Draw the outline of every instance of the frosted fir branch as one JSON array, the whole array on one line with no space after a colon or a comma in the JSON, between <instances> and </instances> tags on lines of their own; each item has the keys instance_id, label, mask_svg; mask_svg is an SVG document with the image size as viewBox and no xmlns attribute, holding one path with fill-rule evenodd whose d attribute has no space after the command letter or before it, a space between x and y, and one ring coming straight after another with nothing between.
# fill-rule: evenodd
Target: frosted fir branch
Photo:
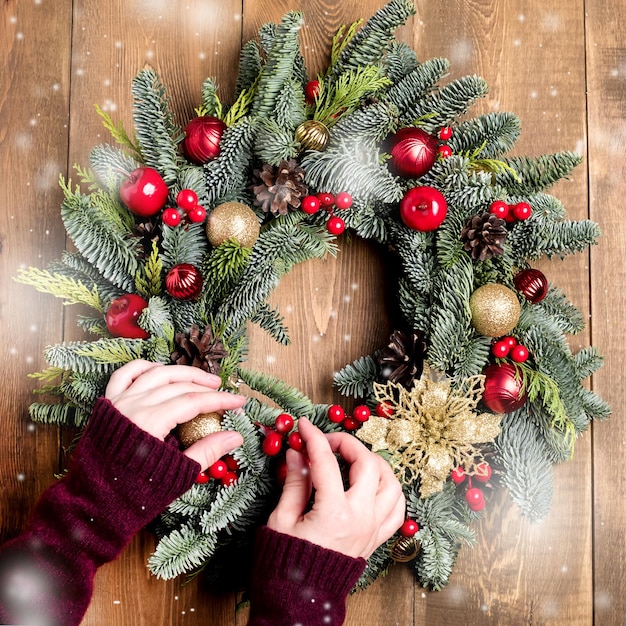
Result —
<instances>
[{"instance_id":1,"label":"frosted fir branch","mask_svg":"<svg viewBox=\"0 0 626 626\"><path fill-rule=\"evenodd\" d=\"M139 326L147 332L153 337L160 337L165 339L171 350L173 350L175 330L169 304L165 298L157 296L149 297L148 305L141 313L137 321Z\"/></svg>"},{"instance_id":2,"label":"frosted fir branch","mask_svg":"<svg viewBox=\"0 0 626 626\"><path fill-rule=\"evenodd\" d=\"M579 378L581 381L589 377L601 368L604 364L604 358L595 347L591 347L584 348L574 355L574 361Z\"/></svg>"},{"instance_id":3,"label":"frosted fir branch","mask_svg":"<svg viewBox=\"0 0 626 626\"><path fill-rule=\"evenodd\" d=\"M379 370L377 363L371 356L362 356L351 364L347 365L334 375L333 380L334 385L342 395L358 398L369 397L373 392L373 384L378 376Z\"/></svg>"},{"instance_id":4,"label":"frosted fir branch","mask_svg":"<svg viewBox=\"0 0 626 626\"><path fill-rule=\"evenodd\" d=\"M329 142L331 147L344 145L349 142L357 143L364 147L365 142L377 144L383 141L394 129L397 122L397 109L391 104L380 102L369 106L358 109L351 114L341 118L332 128Z\"/></svg>"},{"instance_id":5,"label":"frosted fir branch","mask_svg":"<svg viewBox=\"0 0 626 626\"><path fill-rule=\"evenodd\" d=\"M141 166L142 161L130 155L123 151L108 144L103 144L94 147L91 151L89 157L89 163L101 185L108 191L114 194L118 194L120 186L127 174Z\"/></svg>"},{"instance_id":6,"label":"frosted fir branch","mask_svg":"<svg viewBox=\"0 0 626 626\"><path fill-rule=\"evenodd\" d=\"M109 336L109 332L106 326L106 323L103 317L94 318L78 315L76 321L77 325L83 332L103 337L105 336Z\"/></svg>"},{"instance_id":7,"label":"frosted fir branch","mask_svg":"<svg viewBox=\"0 0 626 626\"><path fill-rule=\"evenodd\" d=\"M203 82L201 89L202 105L195 113L199 116L211 116L223 119L224 112L222 103L218 95L218 87L214 79L208 76Z\"/></svg>"},{"instance_id":8,"label":"frosted fir branch","mask_svg":"<svg viewBox=\"0 0 626 626\"><path fill-rule=\"evenodd\" d=\"M203 224L190 224L183 228L173 228L164 225L162 229L162 239L161 244L162 248L160 258L163 264L163 271L167 272L174 266L183 263L189 263L196 266L200 266L205 256L208 252L209 245L205 233Z\"/></svg>"},{"instance_id":9,"label":"frosted fir branch","mask_svg":"<svg viewBox=\"0 0 626 626\"><path fill-rule=\"evenodd\" d=\"M257 130L256 141L254 147L255 154L260 161L271 165L278 166L282 160L296 159L300 151L300 145L295 139L293 131L282 127L272 120L262 119L257 121Z\"/></svg>"},{"instance_id":10,"label":"frosted fir branch","mask_svg":"<svg viewBox=\"0 0 626 626\"><path fill-rule=\"evenodd\" d=\"M161 295L162 291L162 283L163 265L157 243L153 240L151 253L135 277L135 286L138 293L147 299L153 296Z\"/></svg>"},{"instance_id":11,"label":"frosted fir branch","mask_svg":"<svg viewBox=\"0 0 626 626\"><path fill-rule=\"evenodd\" d=\"M397 41L392 41L388 47L388 51L383 60L385 73L389 77L393 84L397 84L405 77L417 68L420 64L417 58L416 52L406 43Z\"/></svg>"},{"instance_id":12,"label":"frosted fir branch","mask_svg":"<svg viewBox=\"0 0 626 626\"><path fill-rule=\"evenodd\" d=\"M513 148L521 132L521 121L515 114L504 112L491 112L460 123L454 130L452 137L447 142L455 154L473 152L480 149L478 157L490 159L497 159Z\"/></svg>"},{"instance_id":13,"label":"frosted fir branch","mask_svg":"<svg viewBox=\"0 0 626 626\"><path fill-rule=\"evenodd\" d=\"M268 458L262 450L260 439L255 425L256 419L248 413L251 399L246 402L244 411L229 411L225 413L223 420L223 430L235 430L241 434L244 440L242 445L235 450L232 454L239 464L241 469L247 469L259 479L258 489L261 494L267 493ZM274 410L274 419L279 412ZM260 406L258 401L253 402Z\"/></svg>"},{"instance_id":14,"label":"frosted fir branch","mask_svg":"<svg viewBox=\"0 0 626 626\"><path fill-rule=\"evenodd\" d=\"M239 69L235 92L237 97L245 90L250 89L257 79L262 69L262 63L261 56L258 44L254 41L248 41L243 46L240 54Z\"/></svg>"},{"instance_id":15,"label":"frosted fir branch","mask_svg":"<svg viewBox=\"0 0 626 626\"><path fill-rule=\"evenodd\" d=\"M250 319L251 322L259 325L264 330L278 343L285 346L290 345L291 341L289 337L289 332L287 328L284 324L284 316L280 315L277 309L272 309L266 304L262 304L252 316Z\"/></svg>"},{"instance_id":16,"label":"frosted fir branch","mask_svg":"<svg viewBox=\"0 0 626 626\"><path fill-rule=\"evenodd\" d=\"M74 405L67 403L57 403L53 404L39 403L32 403L29 407L29 415L33 421L46 424L62 426L68 426L81 428L85 426L91 414Z\"/></svg>"}]
</instances>

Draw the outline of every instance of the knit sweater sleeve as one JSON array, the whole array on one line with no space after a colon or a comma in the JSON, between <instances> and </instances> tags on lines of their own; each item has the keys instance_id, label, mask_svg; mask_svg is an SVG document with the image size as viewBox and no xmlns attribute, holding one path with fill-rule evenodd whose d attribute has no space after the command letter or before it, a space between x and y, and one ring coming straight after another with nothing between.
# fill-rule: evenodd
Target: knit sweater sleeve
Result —
<instances>
[{"instance_id":1,"label":"knit sweater sleeve","mask_svg":"<svg viewBox=\"0 0 626 626\"><path fill-rule=\"evenodd\" d=\"M367 562L362 558L356 559L297 538L262 527L257 533L250 591L250 615L248 626L338 626L344 623L346 611L346 598L364 570Z\"/></svg>"},{"instance_id":2,"label":"knit sweater sleeve","mask_svg":"<svg viewBox=\"0 0 626 626\"><path fill-rule=\"evenodd\" d=\"M44 493L36 506L25 532L0 548L0 623L33 624L39 626L71 626L79 624L90 602L96 569L102 564L114 560L137 532L193 485L200 469L199 465L184 455L176 448L141 430L118 411L108 400L99 399L86 429L76 449L68 474Z\"/></svg>"}]
</instances>

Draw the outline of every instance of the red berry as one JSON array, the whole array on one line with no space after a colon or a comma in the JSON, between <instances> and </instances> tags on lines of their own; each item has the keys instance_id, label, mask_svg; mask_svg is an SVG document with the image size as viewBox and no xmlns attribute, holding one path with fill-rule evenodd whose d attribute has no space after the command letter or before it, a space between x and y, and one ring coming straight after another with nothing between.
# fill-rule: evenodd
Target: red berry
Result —
<instances>
[{"instance_id":1,"label":"red berry","mask_svg":"<svg viewBox=\"0 0 626 626\"><path fill-rule=\"evenodd\" d=\"M483 462L476 467L476 471L474 475L474 479L480 482L485 483L489 481L492 475L492 471L490 466L487 462Z\"/></svg>"},{"instance_id":2,"label":"red berry","mask_svg":"<svg viewBox=\"0 0 626 626\"><path fill-rule=\"evenodd\" d=\"M222 479L226 475L228 471L228 467L224 461L220 459L213 464L208 468L208 472L210 477L216 479Z\"/></svg>"},{"instance_id":3,"label":"red berry","mask_svg":"<svg viewBox=\"0 0 626 626\"><path fill-rule=\"evenodd\" d=\"M457 485L462 483L465 479L465 472L463 468L459 466L455 469L451 471L451 480Z\"/></svg>"},{"instance_id":4,"label":"red berry","mask_svg":"<svg viewBox=\"0 0 626 626\"><path fill-rule=\"evenodd\" d=\"M200 484L204 484L208 482L210 478L204 470L197 475L195 483Z\"/></svg>"},{"instance_id":5,"label":"red berry","mask_svg":"<svg viewBox=\"0 0 626 626\"><path fill-rule=\"evenodd\" d=\"M176 199L177 206L185 211L189 211L195 207L198 203L198 197L196 193L191 189L183 189L177 194Z\"/></svg>"},{"instance_id":6,"label":"red berry","mask_svg":"<svg viewBox=\"0 0 626 626\"><path fill-rule=\"evenodd\" d=\"M529 350L524 346L520 344L511 349L510 356L512 360L519 363L523 363L528 360L529 356Z\"/></svg>"},{"instance_id":7,"label":"red berry","mask_svg":"<svg viewBox=\"0 0 626 626\"><path fill-rule=\"evenodd\" d=\"M338 217L334 216L328 220L327 225L327 229L329 233L335 235L339 235L343 233L345 229L345 224L344 220Z\"/></svg>"},{"instance_id":8,"label":"red berry","mask_svg":"<svg viewBox=\"0 0 626 626\"><path fill-rule=\"evenodd\" d=\"M390 403L386 402L382 402L376 405L375 411L377 416L386 418L391 417L394 413L393 407Z\"/></svg>"},{"instance_id":9,"label":"red berry","mask_svg":"<svg viewBox=\"0 0 626 626\"><path fill-rule=\"evenodd\" d=\"M528 219L532 214L532 208L527 202L521 202L516 204L513 208L513 214L517 219L522 221Z\"/></svg>"},{"instance_id":10,"label":"red berry","mask_svg":"<svg viewBox=\"0 0 626 626\"><path fill-rule=\"evenodd\" d=\"M465 496L467 504L472 511L479 511L483 509L485 505L485 502L483 493L478 487L475 487L468 489Z\"/></svg>"},{"instance_id":11,"label":"red berry","mask_svg":"<svg viewBox=\"0 0 626 626\"><path fill-rule=\"evenodd\" d=\"M518 343L515 337L510 336L502 337L502 341L506 342L510 349L511 349L517 345Z\"/></svg>"},{"instance_id":12,"label":"red berry","mask_svg":"<svg viewBox=\"0 0 626 626\"><path fill-rule=\"evenodd\" d=\"M308 104L313 104L320 90L320 84L318 80L311 80L306 84L305 89L305 97Z\"/></svg>"},{"instance_id":13,"label":"red berry","mask_svg":"<svg viewBox=\"0 0 626 626\"><path fill-rule=\"evenodd\" d=\"M204 221L206 217L206 210L202 206L198 205L192 209L188 213L188 217L191 222L196 223L200 223Z\"/></svg>"},{"instance_id":14,"label":"red berry","mask_svg":"<svg viewBox=\"0 0 626 626\"><path fill-rule=\"evenodd\" d=\"M356 430L360 427L360 422L353 418L349 417L348 416L345 420L344 418L343 425L344 429L350 431Z\"/></svg>"},{"instance_id":15,"label":"red berry","mask_svg":"<svg viewBox=\"0 0 626 626\"><path fill-rule=\"evenodd\" d=\"M447 213L447 203L444 196L437 189L427 186L413 187L407 191L400 203L400 215L403 222L406 226L416 231L425 232L436 230L443 222Z\"/></svg>"},{"instance_id":16,"label":"red berry","mask_svg":"<svg viewBox=\"0 0 626 626\"><path fill-rule=\"evenodd\" d=\"M400 534L405 537L412 537L419 531L419 527L418 523L414 520L410 519L406 519L400 528L399 531Z\"/></svg>"},{"instance_id":17,"label":"red berry","mask_svg":"<svg viewBox=\"0 0 626 626\"><path fill-rule=\"evenodd\" d=\"M363 422L368 421L369 417L370 417L371 413L370 409L365 405L360 405L355 407L352 414L353 418L359 422Z\"/></svg>"},{"instance_id":18,"label":"red berry","mask_svg":"<svg viewBox=\"0 0 626 626\"><path fill-rule=\"evenodd\" d=\"M223 457L223 459L226 464L228 469L234 472L238 471L239 469L239 463L232 455L228 454Z\"/></svg>"},{"instance_id":19,"label":"red berry","mask_svg":"<svg viewBox=\"0 0 626 626\"><path fill-rule=\"evenodd\" d=\"M228 471L220 480L221 484L224 486L228 486L232 485L236 481L238 477L236 473L231 471Z\"/></svg>"},{"instance_id":20,"label":"red berry","mask_svg":"<svg viewBox=\"0 0 626 626\"><path fill-rule=\"evenodd\" d=\"M448 126L441 128L439 132L439 138L442 140L447 140L451 138L453 134L453 130L451 126Z\"/></svg>"},{"instance_id":21,"label":"red berry","mask_svg":"<svg viewBox=\"0 0 626 626\"><path fill-rule=\"evenodd\" d=\"M307 195L302 199L301 204L302 211L308 214L314 214L320 209L321 203L318 197L311 195Z\"/></svg>"},{"instance_id":22,"label":"red berry","mask_svg":"<svg viewBox=\"0 0 626 626\"><path fill-rule=\"evenodd\" d=\"M288 443L289 447L296 451L300 452L300 451L304 450L305 446L303 439L298 431L293 431L295 432L290 433L288 437Z\"/></svg>"},{"instance_id":23,"label":"red berry","mask_svg":"<svg viewBox=\"0 0 626 626\"><path fill-rule=\"evenodd\" d=\"M277 432L273 430L269 430L266 435L263 441L262 448L264 453L269 456L275 456L281 451L282 447L282 436Z\"/></svg>"},{"instance_id":24,"label":"red berry","mask_svg":"<svg viewBox=\"0 0 626 626\"><path fill-rule=\"evenodd\" d=\"M493 355L497 358L505 358L509 353L510 347L507 341L503 340L499 340L492 345L491 350Z\"/></svg>"},{"instance_id":25,"label":"red berry","mask_svg":"<svg viewBox=\"0 0 626 626\"><path fill-rule=\"evenodd\" d=\"M506 219L509 214L509 205L505 202L501 200L497 200L492 202L489 208L489 213L493 214L502 219Z\"/></svg>"},{"instance_id":26,"label":"red berry","mask_svg":"<svg viewBox=\"0 0 626 626\"><path fill-rule=\"evenodd\" d=\"M509 204L509 211L505 217L503 219L508 223L515 223L517 220L513 212L513 206Z\"/></svg>"},{"instance_id":27,"label":"red berry","mask_svg":"<svg viewBox=\"0 0 626 626\"><path fill-rule=\"evenodd\" d=\"M352 196L346 192L341 192L336 195L335 201L335 206L339 209L347 209L351 207L353 202Z\"/></svg>"},{"instance_id":28,"label":"red berry","mask_svg":"<svg viewBox=\"0 0 626 626\"><path fill-rule=\"evenodd\" d=\"M275 430L279 433L287 433L292 430L294 424L294 420L292 416L286 413L281 413L276 417L274 425Z\"/></svg>"},{"instance_id":29,"label":"red berry","mask_svg":"<svg viewBox=\"0 0 626 626\"><path fill-rule=\"evenodd\" d=\"M441 157L442 158L449 158L453 153L452 149L447 145L442 145L438 147L438 153Z\"/></svg>"},{"instance_id":30,"label":"red berry","mask_svg":"<svg viewBox=\"0 0 626 626\"><path fill-rule=\"evenodd\" d=\"M345 412L343 408L339 405L331 405L328 409L328 417L331 422L336 423L341 423L345 418Z\"/></svg>"},{"instance_id":31,"label":"red berry","mask_svg":"<svg viewBox=\"0 0 626 626\"><path fill-rule=\"evenodd\" d=\"M318 193L317 196L322 206L326 208L333 206L335 202L335 198L333 194L329 193Z\"/></svg>"},{"instance_id":32,"label":"red berry","mask_svg":"<svg viewBox=\"0 0 626 626\"><path fill-rule=\"evenodd\" d=\"M170 227L175 227L179 225L181 221L181 217L180 213L177 209L173 208L166 208L162 214L162 223Z\"/></svg>"}]
</instances>

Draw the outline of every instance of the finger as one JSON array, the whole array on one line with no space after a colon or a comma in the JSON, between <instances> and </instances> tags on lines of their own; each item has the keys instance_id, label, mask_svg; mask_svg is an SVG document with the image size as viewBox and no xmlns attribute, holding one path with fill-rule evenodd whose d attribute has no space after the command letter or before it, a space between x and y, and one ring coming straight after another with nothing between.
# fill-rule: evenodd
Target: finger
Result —
<instances>
[{"instance_id":1,"label":"finger","mask_svg":"<svg viewBox=\"0 0 626 626\"><path fill-rule=\"evenodd\" d=\"M203 413L221 412L241 408L247 399L243 396L226 392L207 391L203 392L193 392L175 396L153 408L157 413L154 418L161 419L165 417L168 431L173 429L176 425L186 422Z\"/></svg>"},{"instance_id":2,"label":"finger","mask_svg":"<svg viewBox=\"0 0 626 626\"><path fill-rule=\"evenodd\" d=\"M287 473L280 500L273 513L274 524L278 524L282 528L289 528L301 518L308 504L312 491L311 478L306 457L302 453L289 449L286 454Z\"/></svg>"},{"instance_id":3,"label":"finger","mask_svg":"<svg viewBox=\"0 0 626 626\"><path fill-rule=\"evenodd\" d=\"M155 389L179 382L188 382L216 389L221 385L221 379L215 375L196 367L180 365L172 365L150 370L136 380L133 387L134 392L139 393L150 390Z\"/></svg>"},{"instance_id":4,"label":"finger","mask_svg":"<svg viewBox=\"0 0 626 626\"><path fill-rule=\"evenodd\" d=\"M382 521L378 528L377 543L379 545L383 543L395 533L402 525L406 517L406 504L404 496L403 494L402 497L397 500L391 511Z\"/></svg>"},{"instance_id":5,"label":"finger","mask_svg":"<svg viewBox=\"0 0 626 626\"><path fill-rule=\"evenodd\" d=\"M327 498L332 501L337 501L344 496L343 482L339 465L326 435L307 419L303 417L298 420L298 429L306 445L307 452L310 462L310 472L312 485L317 490L316 499L318 503Z\"/></svg>"},{"instance_id":6,"label":"finger","mask_svg":"<svg viewBox=\"0 0 626 626\"><path fill-rule=\"evenodd\" d=\"M233 431L221 431L207 436L194 443L184 451L185 455L199 463L202 472L221 458L243 444L243 438L240 433Z\"/></svg>"},{"instance_id":7,"label":"finger","mask_svg":"<svg viewBox=\"0 0 626 626\"><path fill-rule=\"evenodd\" d=\"M127 363L113 373L110 378L106 388L105 397L108 399L114 398L130 387L137 378L148 371L157 367L162 367L163 364L140 359L131 361Z\"/></svg>"}]
</instances>

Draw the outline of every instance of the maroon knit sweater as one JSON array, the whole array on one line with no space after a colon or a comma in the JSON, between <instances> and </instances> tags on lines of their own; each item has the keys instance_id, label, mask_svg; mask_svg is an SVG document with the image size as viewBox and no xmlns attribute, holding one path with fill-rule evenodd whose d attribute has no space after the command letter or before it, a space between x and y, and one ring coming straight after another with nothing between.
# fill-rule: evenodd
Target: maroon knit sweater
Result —
<instances>
[{"instance_id":1,"label":"maroon knit sweater","mask_svg":"<svg viewBox=\"0 0 626 626\"><path fill-rule=\"evenodd\" d=\"M116 558L136 533L194 484L201 467L177 449L141 430L115 409L108 400L100 399L78 445L68 474L43 494L24 533L0 548L0 623L39 626L70 626L79 624L92 598L94 573L99 566ZM277 626L342 624L345 616L345 597L364 569L365 560L351 558L263 527L257 538L251 593L251 626L270 624Z\"/></svg>"}]
</instances>

